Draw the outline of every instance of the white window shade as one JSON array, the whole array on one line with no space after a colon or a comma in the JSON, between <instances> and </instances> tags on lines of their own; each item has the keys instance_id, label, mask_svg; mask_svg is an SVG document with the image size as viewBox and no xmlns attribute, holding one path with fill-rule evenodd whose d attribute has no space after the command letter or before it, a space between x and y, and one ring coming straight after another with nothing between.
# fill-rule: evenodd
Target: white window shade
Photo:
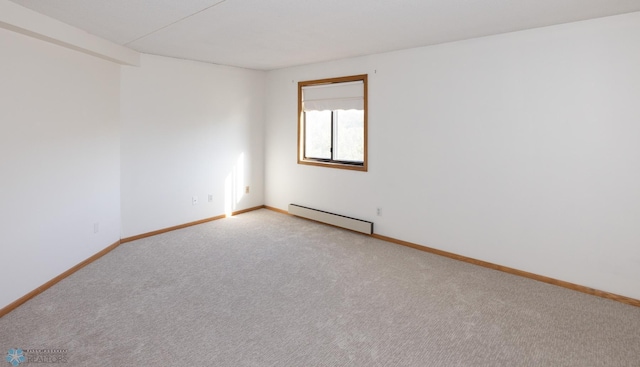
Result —
<instances>
[{"instance_id":1,"label":"white window shade","mask_svg":"<svg viewBox=\"0 0 640 367\"><path fill-rule=\"evenodd\" d=\"M348 110L353 109L360 110L364 110L364 83L361 81L349 82L307 86L302 88L303 96L303 111L309 111L338 110Z\"/></svg>"}]
</instances>

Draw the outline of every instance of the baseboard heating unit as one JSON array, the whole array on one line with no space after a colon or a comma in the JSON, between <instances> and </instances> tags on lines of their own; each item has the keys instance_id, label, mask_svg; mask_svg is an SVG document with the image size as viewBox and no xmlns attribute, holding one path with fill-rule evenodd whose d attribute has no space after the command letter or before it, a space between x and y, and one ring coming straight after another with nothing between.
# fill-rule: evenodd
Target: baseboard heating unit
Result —
<instances>
[{"instance_id":1,"label":"baseboard heating unit","mask_svg":"<svg viewBox=\"0 0 640 367\"><path fill-rule=\"evenodd\" d=\"M373 234L373 222L366 221L328 212L310 208L294 204L289 204L288 212L293 215L336 226L367 234Z\"/></svg>"}]
</instances>

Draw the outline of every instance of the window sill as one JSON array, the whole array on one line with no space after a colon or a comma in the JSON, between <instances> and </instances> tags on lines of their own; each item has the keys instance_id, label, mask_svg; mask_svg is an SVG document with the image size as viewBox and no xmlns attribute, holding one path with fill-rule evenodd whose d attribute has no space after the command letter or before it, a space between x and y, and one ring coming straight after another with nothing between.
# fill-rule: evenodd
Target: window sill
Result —
<instances>
[{"instance_id":1,"label":"window sill","mask_svg":"<svg viewBox=\"0 0 640 367\"><path fill-rule=\"evenodd\" d=\"M343 169L357 171L367 172L367 167L366 162L362 165L347 164L336 162L322 162L322 161L299 159L297 164L307 165L318 166L330 168Z\"/></svg>"}]
</instances>

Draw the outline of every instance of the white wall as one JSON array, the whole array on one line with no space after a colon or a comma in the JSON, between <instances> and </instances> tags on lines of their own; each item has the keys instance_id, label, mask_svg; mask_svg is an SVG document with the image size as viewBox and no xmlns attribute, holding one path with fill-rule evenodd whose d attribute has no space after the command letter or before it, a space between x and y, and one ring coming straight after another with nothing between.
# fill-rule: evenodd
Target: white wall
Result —
<instances>
[{"instance_id":1,"label":"white wall","mask_svg":"<svg viewBox=\"0 0 640 367\"><path fill-rule=\"evenodd\" d=\"M0 251L2 262L0 269L0 308L4 307L87 258L120 239L120 217L119 190L120 168L118 131L120 66L110 62L0 28L0 235ZM94 223L99 223L99 232L94 235Z\"/></svg>"},{"instance_id":2,"label":"white wall","mask_svg":"<svg viewBox=\"0 0 640 367\"><path fill-rule=\"evenodd\" d=\"M640 299L640 60L640 12L625 15L403 51L272 71L267 74L265 150L266 159L266 205L284 209L290 202L374 221L376 233L623 295ZM357 74L369 73L369 173L296 165L296 91L297 81ZM382 207L382 217L375 216L376 207Z\"/></svg>"},{"instance_id":3,"label":"white wall","mask_svg":"<svg viewBox=\"0 0 640 367\"><path fill-rule=\"evenodd\" d=\"M128 237L260 205L264 203L263 170L263 104L265 73L256 71L148 55L143 55L140 68L124 67L122 74L122 88L121 143L122 237ZM192 196L198 196L199 204L192 205ZM244 194L244 186L250 186L250 194ZM208 194L213 194L213 202L208 202Z\"/></svg>"}]
</instances>

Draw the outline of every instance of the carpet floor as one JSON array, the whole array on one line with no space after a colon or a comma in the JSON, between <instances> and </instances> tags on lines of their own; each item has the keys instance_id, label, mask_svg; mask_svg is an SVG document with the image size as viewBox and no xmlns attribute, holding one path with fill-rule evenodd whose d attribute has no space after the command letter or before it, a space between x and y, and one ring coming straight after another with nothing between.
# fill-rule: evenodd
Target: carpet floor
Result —
<instances>
[{"instance_id":1,"label":"carpet floor","mask_svg":"<svg viewBox=\"0 0 640 367\"><path fill-rule=\"evenodd\" d=\"M123 244L97 261L90 264L0 319L0 353L12 348L33 349L64 349L67 366L530 366L640 366L640 308L611 301L377 240L365 236L264 209Z\"/></svg>"}]
</instances>

